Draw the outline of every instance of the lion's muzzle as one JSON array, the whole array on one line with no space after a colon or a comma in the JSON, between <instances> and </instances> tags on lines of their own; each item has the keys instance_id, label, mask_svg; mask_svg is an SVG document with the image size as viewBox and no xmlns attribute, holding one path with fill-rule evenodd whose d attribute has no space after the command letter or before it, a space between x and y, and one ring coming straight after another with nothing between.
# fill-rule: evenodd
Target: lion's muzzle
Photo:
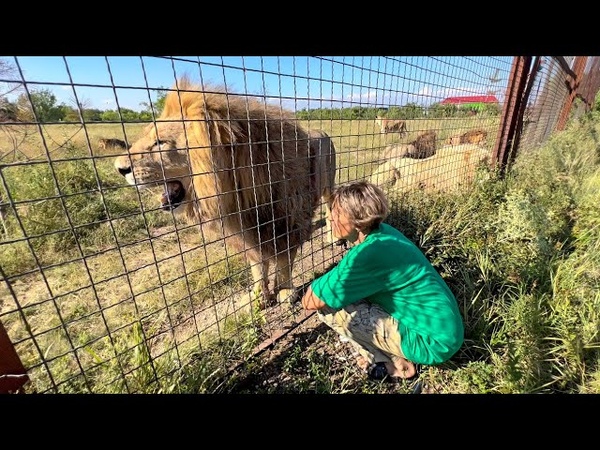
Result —
<instances>
[{"instance_id":1,"label":"lion's muzzle","mask_svg":"<svg viewBox=\"0 0 600 450\"><path fill-rule=\"evenodd\" d=\"M126 180L128 184L132 185L136 185L135 179L131 165L128 159L122 157L118 157L115 161L114 165L117 170Z\"/></svg>"},{"instance_id":2,"label":"lion's muzzle","mask_svg":"<svg viewBox=\"0 0 600 450\"><path fill-rule=\"evenodd\" d=\"M180 181L171 181L166 183L165 191L162 195L161 199L161 203L162 209L166 211L170 211L176 209L183 201L185 197L185 189Z\"/></svg>"},{"instance_id":3,"label":"lion's muzzle","mask_svg":"<svg viewBox=\"0 0 600 450\"><path fill-rule=\"evenodd\" d=\"M125 176L131 173L132 171L133 170L129 167L123 168L119 167L118 169L119 173L123 176Z\"/></svg>"}]
</instances>

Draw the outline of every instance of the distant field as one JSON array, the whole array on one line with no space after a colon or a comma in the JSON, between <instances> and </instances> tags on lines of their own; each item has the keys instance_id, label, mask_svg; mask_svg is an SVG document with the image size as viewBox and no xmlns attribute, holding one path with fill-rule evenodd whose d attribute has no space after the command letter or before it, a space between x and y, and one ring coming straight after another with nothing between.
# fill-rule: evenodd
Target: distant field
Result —
<instances>
[{"instance_id":1,"label":"distant field","mask_svg":"<svg viewBox=\"0 0 600 450\"><path fill-rule=\"evenodd\" d=\"M349 181L355 179L369 177L383 161L382 156L386 147L393 144L411 142L420 134L429 130L435 131L438 148L442 147L447 137L465 132L474 129L482 129L488 131L488 138L485 148L491 151L498 128L499 118L495 117L489 118L475 116L467 118L451 119L420 119L407 121L407 135L401 137L396 133L381 134L374 120L337 120L305 121L301 122L303 126L323 130L331 136L338 152L339 182Z\"/></svg>"},{"instance_id":2,"label":"distant field","mask_svg":"<svg viewBox=\"0 0 600 450\"><path fill-rule=\"evenodd\" d=\"M0 157L3 162L10 162L14 156L18 158L46 158L46 150L54 157L53 153L68 144L85 151L90 147L94 156L102 156L96 151L99 138L117 138L131 143L136 140L146 123L98 123L82 125L47 124L33 125L0 125ZM343 153L361 149L371 149L378 150L391 143L412 141L419 133L428 130L436 131L438 140L443 141L446 137L476 128L481 128L489 131L493 137L498 125L499 117L489 118L474 116L469 118L451 119L420 119L407 121L408 134L400 139L396 133L381 134L374 120L337 120L299 121L302 126L321 129L331 135L337 148ZM101 154L113 153L109 151Z\"/></svg>"},{"instance_id":3,"label":"distant field","mask_svg":"<svg viewBox=\"0 0 600 450\"><path fill-rule=\"evenodd\" d=\"M120 243L135 241L151 234L153 229L173 224L173 218L160 210L159 191L136 192L113 167L114 156L126 152L118 148L99 149L99 138L117 138L133 144L147 124L126 124L61 125L0 125L0 162L4 165L1 170L0 196L7 203L16 202L22 225L9 213L3 224L6 240L35 236L30 242L37 248L39 262L51 264L64 259L69 249L77 253L72 228L76 227L77 240L86 252L116 245L115 236ZM472 170L476 161L467 152L473 149L443 146L446 137L476 128L488 130L488 139L485 145L477 150L479 156L491 150L496 132L497 120L474 117L466 119L422 120L407 121L408 134L402 137L396 133L382 134L373 120L337 120L301 122L304 127L323 130L331 136L337 150L338 183L359 179L384 182L396 189L405 184L408 189L431 184L432 178L444 176L443 186ZM418 160L386 161L383 156L388 145L411 142L426 129L436 131L440 162L428 161L426 166ZM19 241L0 249L8 259L5 270L14 271L33 269L38 264L33 258L23 255L24 241ZM66 221L65 209L71 214Z\"/></svg>"},{"instance_id":4,"label":"distant field","mask_svg":"<svg viewBox=\"0 0 600 450\"><path fill-rule=\"evenodd\" d=\"M0 125L0 157L3 163L11 162L16 159L21 160L25 158L32 159L45 159L48 152L51 158L60 158L60 150L68 146L78 149L82 155L89 155L90 148L93 156L100 156L113 153L110 149L105 152L98 152L97 144L100 138L117 138L133 142L146 124L141 123L131 124L127 123L121 124L109 124L100 123L96 124L76 125L50 124L30 125L13 124L9 125Z\"/></svg>"}]
</instances>

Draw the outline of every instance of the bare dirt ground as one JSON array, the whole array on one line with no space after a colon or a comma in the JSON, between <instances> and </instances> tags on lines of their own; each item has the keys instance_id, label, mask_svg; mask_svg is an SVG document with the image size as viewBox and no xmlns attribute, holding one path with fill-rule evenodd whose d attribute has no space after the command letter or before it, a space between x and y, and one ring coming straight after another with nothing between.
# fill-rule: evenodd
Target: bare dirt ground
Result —
<instances>
[{"instance_id":1,"label":"bare dirt ground","mask_svg":"<svg viewBox=\"0 0 600 450\"><path fill-rule=\"evenodd\" d=\"M283 337L274 345L255 357L254 361L249 366L259 369L248 370L244 366L230 376L235 377L235 386L228 393L283 394L303 393L330 394L412 394L437 393L437 389L427 383L421 375L411 380L401 380L394 382L371 381L356 365L356 353L349 343L341 341L336 333L318 319L315 312L294 330Z\"/></svg>"}]
</instances>

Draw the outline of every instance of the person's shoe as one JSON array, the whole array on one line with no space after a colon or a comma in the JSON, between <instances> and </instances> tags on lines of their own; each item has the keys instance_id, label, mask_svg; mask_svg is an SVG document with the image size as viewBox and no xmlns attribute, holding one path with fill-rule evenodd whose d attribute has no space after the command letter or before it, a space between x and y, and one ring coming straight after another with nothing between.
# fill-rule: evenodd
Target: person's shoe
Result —
<instances>
[{"instance_id":1,"label":"person's shoe","mask_svg":"<svg viewBox=\"0 0 600 450\"><path fill-rule=\"evenodd\" d=\"M368 370L368 378L375 381L382 381L386 379L390 379L393 377L390 377L384 362L377 362L371 366Z\"/></svg>"},{"instance_id":2,"label":"person's shoe","mask_svg":"<svg viewBox=\"0 0 600 450\"><path fill-rule=\"evenodd\" d=\"M397 382L401 380L412 380L418 377L420 370L420 366L417 364L415 364L415 374L411 377L407 378L395 377L390 376L386 367L385 362L378 362L370 366L368 370L368 378L375 381L380 381Z\"/></svg>"}]
</instances>

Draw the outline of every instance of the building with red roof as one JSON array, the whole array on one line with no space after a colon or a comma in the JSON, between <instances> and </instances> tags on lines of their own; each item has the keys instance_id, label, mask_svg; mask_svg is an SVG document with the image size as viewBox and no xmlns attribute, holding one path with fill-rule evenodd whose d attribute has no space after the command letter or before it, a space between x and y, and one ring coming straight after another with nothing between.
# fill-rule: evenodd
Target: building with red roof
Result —
<instances>
[{"instance_id":1,"label":"building with red roof","mask_svg":"<svg viewBox=\"0 0 600 450\"><path fill-rule=\"evenodd\" d=\"M466 107L476 109L480 109L486 104L498 104L499 102L497 98L493 95L479 95L477 96L463 96L449 97L441 101L440 104L452 104L458 107Z\"/></svg>"}]
</instances>

